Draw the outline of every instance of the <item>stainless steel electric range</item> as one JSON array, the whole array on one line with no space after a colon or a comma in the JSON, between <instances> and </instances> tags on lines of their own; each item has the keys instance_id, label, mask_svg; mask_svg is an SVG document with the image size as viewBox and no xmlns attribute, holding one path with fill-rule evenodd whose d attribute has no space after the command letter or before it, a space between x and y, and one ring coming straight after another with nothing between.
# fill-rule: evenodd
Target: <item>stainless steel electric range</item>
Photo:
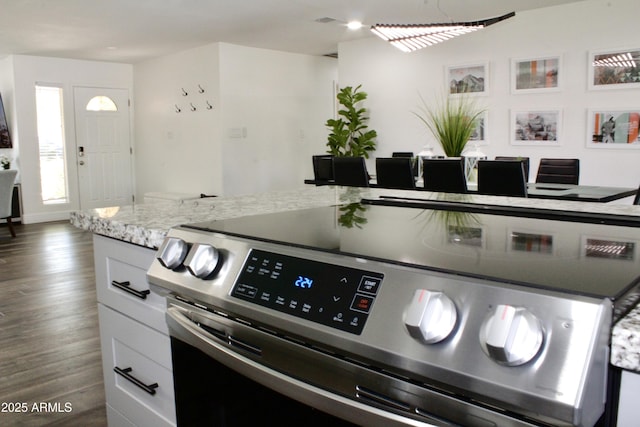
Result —
<instances>
[{"instance_id":1,"label":"stainless steel electric range","mask_svg":"<svg viewBox=\"0 0 640 427\"><path fill-rule=\"evenodd\" d=\"M168 299L167 319L171 335L178 422L182 425L252 425L269 422L285 425L446 426L606 425L611 399L609 345L611 325L638 301L640 224L631 218L432 203L390 199L192 224L171 229L147 275L151 283L167 291Z\"/></svg>"}]
</instances>

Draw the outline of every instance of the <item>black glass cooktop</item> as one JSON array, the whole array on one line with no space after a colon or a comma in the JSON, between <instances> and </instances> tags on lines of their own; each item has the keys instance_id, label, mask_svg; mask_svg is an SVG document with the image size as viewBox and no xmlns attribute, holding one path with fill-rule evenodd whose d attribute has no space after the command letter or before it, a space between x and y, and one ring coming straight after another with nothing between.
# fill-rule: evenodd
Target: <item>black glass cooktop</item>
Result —
<instances>
[{"instance_id":1,"label":"black glass cooktop","mask_svg":"<svg viewBox=\"0 0 640 427\"><path fill-rule=\"evenodd\" d=\"M591 217L582 222L580 217L561 215L533 218L521 212L506 212L483 207L471 212L459 209L387 206L363 203L308 209L192 224L187 227L261 240L386 261L475 277L480 277L579 294L617 299L633 288L640 274L640 224L619 225L617 221L606 221Z\"/></svg>"}]
</instances>

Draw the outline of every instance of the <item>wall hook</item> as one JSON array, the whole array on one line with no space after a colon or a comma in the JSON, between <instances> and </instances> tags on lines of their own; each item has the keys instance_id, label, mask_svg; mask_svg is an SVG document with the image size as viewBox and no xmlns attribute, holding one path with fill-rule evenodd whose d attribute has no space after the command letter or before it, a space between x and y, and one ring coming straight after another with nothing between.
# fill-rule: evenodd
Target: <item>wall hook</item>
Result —
<instances>
[{"instance_id":1,"label":"wall hook","mask_svg":"<svg viewBox=\"0 0 640 427\"><path fill-rule=\"evenodd\" d=\"M199 83L198 85L198 92L200 93L204 93L205 91Z\"/></svg>"},{"instance_id":2,"label":"wall hook","mask_svg":"<svg viewBox=\"0 0 640 427\"><path fill-rule=\"evenodd\" d=\"M181 88L182 94L184 96L188 96L188 92L183 88Z\"/></svg>"},{"instance_id":3,"label":"wall hook","mask_svg":"<svg viewBox=\"0 0 640 427\"><path fill-rule=\"evenodd\" d=\"M179 105L175 104L175 111L176 113L180 113L181 111L181 109L177 106Z\"/></svg>"},{"instance_id":4,"label":"wall hook","mask_svg":"<svg viewBox=\"0 0 640 427\"><path fill-rule=\"evenodd\" d=\"M208 102L210 101L206 101L206 109L209 110L213 109L213 106Z\"/></svg>"},{"instance_id":5,"label":"wall hook","mask_svg":"<svg viewBox=\"0 0 640 427\"><path fill-rule=\"evenodd\" d=\"M194 103L190 103L190 107L191 111L196 111L196 107L192 104Z\"/></svg>"}]
</instances>

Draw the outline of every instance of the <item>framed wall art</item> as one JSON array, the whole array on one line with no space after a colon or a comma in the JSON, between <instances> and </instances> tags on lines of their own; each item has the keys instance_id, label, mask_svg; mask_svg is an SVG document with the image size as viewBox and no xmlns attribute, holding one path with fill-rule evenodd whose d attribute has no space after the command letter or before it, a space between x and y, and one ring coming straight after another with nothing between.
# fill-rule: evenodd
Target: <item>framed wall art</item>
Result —
<instances>
[{"instance_id":1,"label":"framed wall art","mask_svg":"<svg viewBox=\"0 0 640 427\"><path fill-rule=\"evenodd\" d=\"M511 140L513 145L559 145L559 134L561 127L561 110L546 110L540 111L525 110L521 111L511 111Z\"/></svg>"},{"instance_id":2,"label":"framed wall art","mask_svg":"<svg viewBox=\"0 0 640 427\"><path fill-rule=\"evenodd\" d=\"M470 65L450 66L446 68L445 76L449 95L455 95L464 94L483 95L488 93L488 63L479 63Z\"/></svg>"},{"instance_id":3,"label":"framed wall art","mask_svg":"<svg viewBox=\"0 0 640 427\"><path fill-rule=\"evenodd\" d=\"M472 146L488 145L487 135L488 131L488 112L484 111L478 119L478 123L474 131L469 140L469 145Z\"/></svg>"},{"instance_id":4,"label":"framed wall art","mask_svg":"<svg viewBox=\"0 0 640 427\"><path fill-rule=\"evenodd\" d=\"M588 81L589 89L594 89L598 90L607 89L619 89L640 88L640 47L635 48L611 50L610 51L590 52L588 68L589 70Z\"/></svg>"},{"instance_id":5,"label":"framed wall art","mask_svg":"<svg viewBox=\"0 0 640 427\"><path fill-rule=\"evenodd\" d=\"M0 97L0 148L12 148L12 142L6 117L4 107L1 96Z\"/></svg>"},{"instance_id":6,"label":"framed wall art","mask_svg":"<svg viewBox=\"0 0 640 427\"><path fill-rule=\"evenodd\" d=\"M470 227L458 225L449 225L447 233L447 243L454 245L460 245L480 248L484 248L486 244L484 237L484 233L482 227Z\"/></svg>"},{"instance_id":7,"label":"framed wall art","mask_svg":"<svg viewBox=\"0 0 640 427\"><path fill-rule=\"evenodd\" d=\"M636 246L637 242L625 240L612 240L608 238L602 238L591 236L582 236L581 254L583 257L598 258L616 259L628 261L632 261L636 259L637 255Z\"/></svg>"},{"instance_id":8,"label":"framed wall art","mask_svg":"<svg viewBox=\"0 0 640 427\"><path fill-rule=\"evenodd\" d=\"M542 234L517 231L513 230L509 232L509 237L508 250L510 251L545 254L554 254L554 235L550 234Z\"/></svg>"},{"instance_id":9,"label":"framed wall art","mask_svg":"<svg viewBox=\"0 0 640 427\"><path fill-rule=\"evenodd\" d=\"M598 148L640 148L640 137L639 133L640 119L640 109L630 110L611 110L602 109L598 110L589 110L588 115L588 121L589 125L587 146Z\"/></svg>"},{"instance_id":10,"label":"framed wall art","mask_svg":"<svg viewBox=\"0 0 640 427\"><path fill-rule=\"evenodd\" d=\"M547 57L531 59L513 59L511 63L511 89L513 94L524 93L536 93L560 90L560 78L561 58L559 55Z\"/></svg>"}]
</instances>

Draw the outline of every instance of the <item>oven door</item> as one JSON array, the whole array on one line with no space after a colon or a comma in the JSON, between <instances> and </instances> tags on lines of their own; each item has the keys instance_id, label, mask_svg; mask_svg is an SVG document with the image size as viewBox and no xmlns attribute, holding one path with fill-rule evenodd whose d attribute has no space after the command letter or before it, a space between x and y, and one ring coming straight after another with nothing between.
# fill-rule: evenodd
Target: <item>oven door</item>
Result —
<instances>
[{"instance_id":1,"label":"oven door","mask_svg":"<svg viewBox=\"0 0 640 427\"><path fill-rule=\"evenodd\" d=\"M401 415L407 408L394 408L397 403L346 380L353 375L330 356L278 337L268 331L262 331L239 323L221 314L216 314L177 302L170 304L166 315L171 337L178 426L239 426L266 425L345 426L448 426L455 425L426 414L412 414L420 420ZM322 377L332 384L332 391L312 384Z\"/></svg>"}]
</instances>

